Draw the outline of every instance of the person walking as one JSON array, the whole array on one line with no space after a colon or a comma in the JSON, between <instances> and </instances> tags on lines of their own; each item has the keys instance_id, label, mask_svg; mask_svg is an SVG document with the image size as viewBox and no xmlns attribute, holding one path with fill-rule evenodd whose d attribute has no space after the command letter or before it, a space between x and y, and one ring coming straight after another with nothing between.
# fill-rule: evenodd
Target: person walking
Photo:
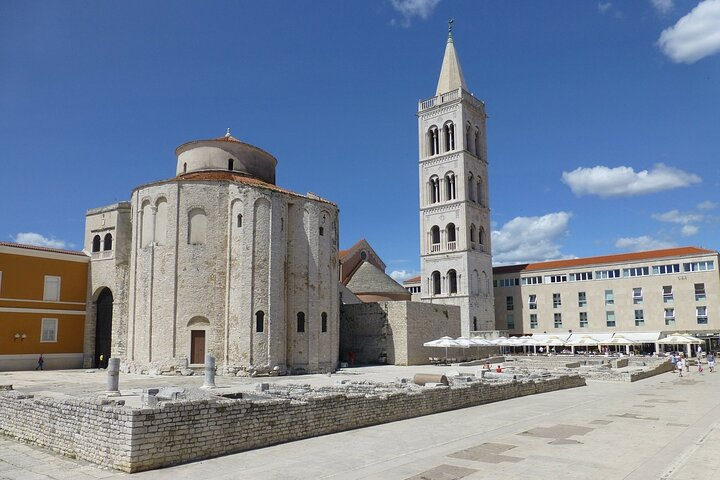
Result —
<instances>
[{"instance_id":1,"label":"person walking","mask_svg":"<svg viewBox=\"0 0 720 480\"><path fill-rule=\"evenodd\" d=\"M36 371L39 370L43 370L44 361L43 354L40 354L39 359L38 357L37 365L35 369Z\"/></svg>"},{"instance_id":2,"label":"person walking","mask_svg":"<svg viewBox=\"0 0 720 480\"><path fill-rule=\"evenodd\" d=\"M678 369L679 375L679 377L683 377L683 372L684 360L682 356L678 356L678 359L676 363Z\"/></svg>"},{"instance_id":3,"label":"person walking","mask_svg":"<svg viewBox=\"0 0 720 480\"><path fill-rule=\"evenodd\" d=\"M715 359L714 355L710 352L709 352L706 357L708 364L708 368L709 372L714 372L715 364Z\"/></svg>"}]
</instances>

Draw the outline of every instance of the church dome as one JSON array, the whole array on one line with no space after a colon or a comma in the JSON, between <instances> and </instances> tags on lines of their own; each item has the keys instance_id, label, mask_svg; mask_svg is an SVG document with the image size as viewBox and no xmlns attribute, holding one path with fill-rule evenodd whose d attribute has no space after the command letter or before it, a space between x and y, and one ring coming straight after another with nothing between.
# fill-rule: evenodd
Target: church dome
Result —
<instances>
[{"instance_id":1,"label":"church dome","mask_svg":"<svg viewBox=\"0 0 720 480\"><path fill-rule=\"evenodd\" d=\"M200 171L229 171L254 177L268 183L275 184L275 169L278 161L271 155L258 147L242 142L231 136L228 128L226 135L215 139L192 141L181 145L176 149L177 161L177 167L176 172L177 176Z\"/></svg>"}]
</instances>

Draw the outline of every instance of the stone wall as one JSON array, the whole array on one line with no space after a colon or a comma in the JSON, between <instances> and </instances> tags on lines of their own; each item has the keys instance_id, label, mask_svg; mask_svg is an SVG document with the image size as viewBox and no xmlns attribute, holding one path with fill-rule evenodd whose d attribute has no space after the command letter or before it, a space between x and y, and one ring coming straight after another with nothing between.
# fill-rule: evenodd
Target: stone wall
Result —
<instances>
[{"instance_id":1,"label":"stone wall","mask_svg":"<svg viewBox=\"0 0 720 480\"><path fill-rule=\"evenodd\" d=\"M366 364L381 363L383 358L388 364L403 365L420 365L429 363L428 357L444 356L444 350L428 347L423 347L423 343L445 336L457 337L461 335L460 314L460 307L455 306L405 301L387 301L348 305L343 305L341 309L340 344L344 361L348 351L355 352L356 363Z\"/></svg>"},{"instance_id":2,"label":"stone wall","mask_svg":"<svg viewBox=\"0 0 720 480\"><path fill-rule=\"evenodd\" d=\"M328 393L308 397L304 400L276 398L261 400L237 399L220 399L164 402L153 408L134 409L121 405L109 404L109 400L92 401L64 399L36 398L0 389L0 433L33 444L49 448L58 453L131 473L327 434L535 394L582 386L586 383L580 376L572 375L534 381L530 380L493 384L478 381L458 386L425 388L376 394L358 393Z\"/></svg>"}]
</instances>

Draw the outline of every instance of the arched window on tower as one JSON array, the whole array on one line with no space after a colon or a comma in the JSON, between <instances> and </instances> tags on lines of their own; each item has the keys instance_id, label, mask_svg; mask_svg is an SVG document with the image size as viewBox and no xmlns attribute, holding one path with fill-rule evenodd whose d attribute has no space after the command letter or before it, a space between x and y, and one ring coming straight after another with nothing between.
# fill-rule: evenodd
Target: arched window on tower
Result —
<instances>
[{"instance_id":1,"label":"arched window on tower","mask_svg":"<svg viewBox=\"0 0 720 480\"><path fill-rule=\"evenodd\" d=\"M470 122L467 122L466 129L466 150L470 152L471 153L475 153L474 148L475 144L474 137L474 133L471 126Z\"/></svg>"},{"instance_id":2,"label":"arched window on tower","mask_svg":"<svg viewBox=\"0 0 720 480\"><path fill-rule=\"evenodd\" d=\"M234 159L230 158L229 160L228 158L228 170L230 171L234 170Z\"/></svg>"},{"instance_id":3,"label":"arched window on tower","mask_svg":"<svg viewBox=\"0 0 720 480\"><path fill-rule=\"evenodd\" d=\"M449 270L447 274L448 280L448 290L450 294L456 294L457 292L457 275L456 270L453 269Z\"/></svg>"},{"instance_id":4,"label":"arched window on tower","mask_svg":"<svg viewBox=\"0 0 720 480\"><path fill-rule=\"evenodd\" d=\"M441 248L440 247L440 230L438 226L433 226L430 231L431 241L431 252L439 252Z\"/></svg>"},{"instance_id":5,"label":"arched window on tower","mask_svg":"<svg viewBox=\"0 0 720 480\"><path fill-rule=\"evenodd\" d=\"M297 332L300 333L304 333L305 331L305 314L302 312L298 312L297 317Z\"/></svg>"},{"instance_id":6,"label":"arched window on tower","mask_svg":"<svg viewBox=\"0 0 720 480\"><path fill-rule=\"evenodd\" d=\"M427 133L427 150L428 156L433 156L439 154L439 141L438 128L435 126L431 126Z\"/></svg>"},{"instance_id":7,"label":"arched window on tower","mask_svg":"<svg viewBox=\"0 0 720 480\"><path fill-rule=\"evenodd\" d=\"M92 252L99 252L101 249L101 238L99 235L95 235L93 239L92 246Z\"/></svg>"},{"instance_id":8,"label":"arched window on tower","mask_svg":"<svg viewBox=\"0 0 720 480\"><path fill-rule=\"evenodd\" d=\"M447 246L448 250L456 250L456 227L454 223L450 223L446 226Z\"/></svg>"},{"instance_id":9,"label":"arched window on tower","mask_svg":"<svg viewBox=\"0 0 720 480\"><path fill-rule=\"evenodd\" d=\"M440 272L438 271L434 271L431 275L431 281L432 291L433 295L437 295L441 294L441 279Z\"/></svg>"},{"instance_id":10,"label":"arched window on tower","mask_svg":"<svg viewBox=\"0 0 720 480\"><path fill-rule=\"evenodd\" d=\"M474 195L476 188L475 189L474 177L471 171L468 175L467 190L467 199L470 201L474 201Z\"/></svg>"},{"instance_id":11,"label":"arched window on tower","mask_svg":"<svg viewBox=\"0 0 720 480\"><path fill-rule=\"evenodd\" d=\"M432 204L440 202L440 184L439 177L435 176L432 176L429 181L429 195L430 203Z\"/></svg>"},{"instance_id":12,"label":"arched window on tower","mask_svg":"<svg viewBox=\"0 0 720 480\"><path fill-rule=\"evenodd\" d=\"M478 176L477 178L476 185L476 195L477 203L481 205L482 206L484 206L483 195L482 177Z\"/></svg>"},{"instance_id":13,"label":"arched window on tower","mask_svg":"<svg viewBox=\"0 0 720 480\"><path fill-rule=\"evenodd\" d=\"M113 243L112 239L112 235L111 233L107 233L104 237L103 244L103 249L104 251L108 251L112 250L112 243Z\"/></svg>"},{"instance_id":14,"label":"arched window on tower","mask_svg":"<svg viewBox=\"0 0 720 480\"><path fill-rule=\"evenodd\" d=\"M187 163L184 163L183 166L183 174L187 173Z\"/></svg>"},{"instance_id":15,"label":"arched window on tower","mask_svg":"<svg viewBox=\"0 0 720 480\"><path fill-rule=\"evenodd\" d=\"M476 236L476 228L474 224L471 224L470 229L469 236L470 234L470 240L471 248L473 249L475 248Z\"/></svg>"},{"instance_id":16,"label":"arched window on tower","mask_svg":"<svg viewBox=\"0 0 720 480\"><path fill-rule=\"evenodd\" d=\"M321 317L321 332L325 334L328 330L328 319L327 314L326 312L322 312Z\"/></svg>"},{"instance_id":17,"label":"arched window on tower","mask_svg":"<svg viewBox=\"0 0 720 480\"><path fill-rule=\"evenodd\" d=\"M236 224L238 228L241 227L242 227L242 214L238 214L237 217L237 222Z\"/></svg>"},{"instance_id":18,"label":"arched window on tower","mask_svg":"<svg viewBox=\"0 0 720 480\"><path fill-rule=\"evenodd\" d=\"M481 155L480 137L480 133L478 128L476 126L474 136L475 152L475 154L479 159Z\"/></svg>"},{"instance_id":19,"label":"arched window on tower","mask_svg":"<svg viewBox=\"0 0 720 480\"><path fill-rule=\"evenodd\" d=\"M264 312L261 310L256 312L255 321L256 319L256 325L255 330L258 334L264 332Z\"/></svg>"},{"instance_id":20,"label":"arched window on tower","mask_svg":"<svg viewBox=\"0 0 720 480\"><path fill-rule=\"evenodd\" d=\"M485 251L485 232L484 228L480 225L478 232L478 242L480 245L482 251Z\"/></svg>"},{"instance_id":21,"label":"arched window on tower","mask_svg":"<svg viewBox=\"0 0 720 480\"><path fill-rule=\"evenodd\" d=\"M446 195L446 200L456 200L456 193L455 176L453 172L450 172L445 175Z\"/></svg>"},{"instance_id":22,"label":"arched window on tower","mask_svg":"<svg viewBox=\"0 0 720 480\"><path fill-rule=\"evenodd\" d=\"M444 141L445 153L450 151L455 150L455 128L453 122L449 122L444 125L443 130Z\"/></svg>"}]
</instances>

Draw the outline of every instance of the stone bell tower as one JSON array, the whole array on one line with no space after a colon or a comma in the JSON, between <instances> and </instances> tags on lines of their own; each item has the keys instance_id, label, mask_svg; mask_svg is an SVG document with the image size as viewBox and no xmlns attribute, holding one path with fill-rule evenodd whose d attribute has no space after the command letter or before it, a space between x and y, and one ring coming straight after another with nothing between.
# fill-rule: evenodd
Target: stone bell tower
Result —
<instances>
[{"instance_id":1,"label":"stone bell tower","mask_svg":"<svg viewBox=\"0 0 720 480\"><path fill-rule=\"evenodd\" d=\"M484 103L468 92L453 40L451 22L445 51L435 96L418 102L419 150L421 283L421 300L427 302L461 306L462 333L467 336L471 331L494 330L494 302L492 286L492 268L486 137L486 116Z\"/></svg>"}]
</instances>

